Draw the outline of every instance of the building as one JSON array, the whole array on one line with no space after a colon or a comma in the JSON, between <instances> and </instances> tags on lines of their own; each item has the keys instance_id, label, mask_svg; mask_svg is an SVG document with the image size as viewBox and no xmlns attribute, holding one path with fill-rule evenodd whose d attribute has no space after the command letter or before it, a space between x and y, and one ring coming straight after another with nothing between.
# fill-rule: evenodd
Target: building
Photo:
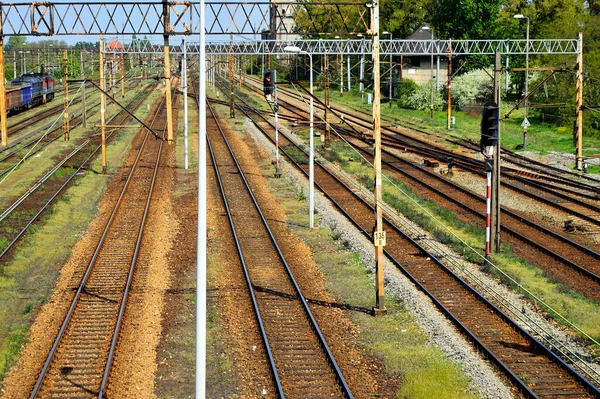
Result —
<instances>
[{"instance_id":1,"label":"building","mask_svg":"<svg viewBox=\"0 0 600 399\"><path fill-rule=\"evenodd\" d=\"M411 79L420 85L429 83L430 81L435 80L437 91L442 86L446 84L447 78L448 60L447 56L434 54L433 59L433 65L431 55L401 55L400 68L400 78ZM447 54L447 46L440 43L438 37L433 34L428 24L419 28L406 38L406 40L419 41L433 41L439 54Z\"/></svg>"}]
</instances>

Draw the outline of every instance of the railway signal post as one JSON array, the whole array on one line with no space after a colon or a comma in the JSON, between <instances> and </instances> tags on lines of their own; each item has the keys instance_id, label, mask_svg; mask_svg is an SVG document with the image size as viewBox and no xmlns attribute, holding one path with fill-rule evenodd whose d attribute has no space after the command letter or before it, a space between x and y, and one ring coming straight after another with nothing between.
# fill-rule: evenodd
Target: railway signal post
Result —
<instances>
[{"instance_id":1,"label":"railway signal post","mask_svg":"<svg viewBox=\"0 0 600 399\"><path fill-rule=\"evenodd\" d=\"M480 149L485 158L486 182L486 226L485 235L486 239L485 250L485 258L489 260L493 243L492 236L492 204L493 192L492 187L496 148L498 147L498 136L499 110L496 102L486 102L483 107L481 126L481 134Z\"/></svg>"},{"instance_id":2,"label":"railway signal post","mask_svg":"<svg viewBox=\"0 0 600 399\"><path fill-rule=\"evenodd\" d=\"M264 73L263 78L263 91L268 104L273 108L275 124L275 145L276 149L275 158L275 177L278 178L282 176L279 168L279 158L278 115L277 93L275 84L276 80L276 70L267 69ZM233 82L231 88L232 92L230 97L233 98Z\"/></svg>"}]
</instances>

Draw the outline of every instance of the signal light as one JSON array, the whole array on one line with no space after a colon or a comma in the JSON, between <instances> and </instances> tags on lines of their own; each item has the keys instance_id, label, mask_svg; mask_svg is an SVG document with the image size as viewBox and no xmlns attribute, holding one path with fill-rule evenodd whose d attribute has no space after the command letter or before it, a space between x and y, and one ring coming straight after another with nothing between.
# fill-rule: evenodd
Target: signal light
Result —
<instances>
[{"instance_id":1,"label":"signal light","mask_svg":"<svg viewBox=\"0 0 600 399\"><path fill-rule=\"evenodd\" d=\"M498 145L499 121L499 106L494 102L490 101L485 103L483 107L481 126L481 132L480 149L482 153L486 154L486 147L493 147Z\"/></svg>"},{"instance_id":2,"label":"signal light","mask_svg":"<svg viewBox=\"0 0 600 399\"><path fill-rule=\"evenodd\" d=\"M265 97L273 95L275 88L275 71L273 70L265 70L263 78L263 88Z\"/></svg>"}]
</instances>

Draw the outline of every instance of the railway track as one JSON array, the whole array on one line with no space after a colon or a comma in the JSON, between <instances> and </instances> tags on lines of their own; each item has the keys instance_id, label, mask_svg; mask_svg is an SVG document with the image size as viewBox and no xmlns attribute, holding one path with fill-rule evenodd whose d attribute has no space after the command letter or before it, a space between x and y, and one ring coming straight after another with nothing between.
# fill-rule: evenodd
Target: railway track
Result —
<instances>
[{"instance_id":1,"label":"railway track","mask_svg":"<svg viewBox=\"0 0 600 399\"><path fill-rule=\"evenodd\" d=\"M27 231L59 196L62 191L67 187L98 153L101 148L100 137L96 134L92 134L84 140L68 155L59 162L20 197L0 213L0 236L7 244L0 248L0 261L4 262L12 249ZM141 105L153 87L149 87L138 94L128 105L129 108L135 110ZM130 117L123 112L119 112L111 120L120 125ZM113 132L107 134L107 141L110 142Z\"/></svg>"},{"instance_id":2,"label":"railway track","mask_svg":"<svg viewBox=\"0 0 600 399\"><path fill-rule=\"evenodd\" d=\"M111 363L115 355L120 328L127 304L127 300L133 281L139 249L146 219L151 201L154 184L159 166L163 144L163 140L154 140L148 130L140 143L137 156L131 168L105 228L88 265L73 276L70 287L75 293L71 304L37 380L31 392L30 398L105 398L109 387ZM160 106L161 112L156 114L151 126L164 126L166 110Z\"/></svg>"},{"instance_id":3,"label":"railway track","mask_svg":"<svg viewBox=\"0 0 600 399\"><path fill-rule=\"evenodd\" d=\"M600 254L570 238L542 226L535 222L502 206L501 229L511 237L509 241L515 245L519 252L553 276L595 301L600 301ZM385 170L408 181L421 197L433 199L441 206L450 207L463 217L468 219L474 216L480 220L480 225L485 223L485 198L469 191L439 174L434 173L425 167L406 160L394 153L392 149L405 149L402 145L389 143L382 152L382 160ZM372 141L345 128L345 139L372 162ZM297 107L291 106L291 113L299 112ZM284 102L281 108L288 107ZM466 210L469 216L464 215Z\"/></svg>"},{"instance_id":4,"label":"railway track","mask_svg":"<svg viewBox=\"0 0 600 399\"><path fill-rule=\"evenodd\" d=\"M526 397L556 397L565 395L575 398L590 398L600 396L600 390L583 377L539 340L531 335L454 273L432 254L428 252L413 239L405 234L386 218L387 243L386 254L399 269L413 281L488 358L492 360ZM350 188L317 162L315 166L315 180L319 188L335 205L370 240L373 227L373 207ZM308 169L306 151L280 131L280 149L297 168L307 175ZM273 126L262 116L255 123L274 144ZM303 151L300 156L287 153L288 148L295 148L293 152Z\"/></svg>"},{"instance_id":5,"label":"railway track","mask_svg":"<svg viewBox=\"0 0 600 399\"><path fill-rule=\"evenodd\" d=\"M353 398L351 393L300 290L261 210L227 140L225 133L218 124L218 120L209 106L213 118L207 122L208 144L220 190L234 237L239 257L242 265L266 352L269 357L269 363L275 388L279 398Z\"/></svg>"},{"instance_id":6,"label":"railway track","mask_svg":"<svg viewBox=\"0 0 600 399\"><path fill-rule=\"evenodd\" d=\"M507 168L502 170L503 184L512 189L577 217L600 227L600 208L596 203L600 198L600 190L597 180L533 161L513 152L502 149L502 161L516 165L522 169ZM382 123L382 140L385 145L389 144L397 145L428 158L433 158L444 164L451 157L455 165L484 176L484 166L480 160L452 151L441 148L432 148L432 144L413 135L409 135L402 129L396 126L402 125L398 120L393 123ZM353 126L360 131L372 129L372 116L363 115L362 111L332 106L330 108L338 115L343 115L345 123ZM478 146L474 143L463 140L448 139L448 145L459 145L469 151L478 152ZM302 97L294 91L280 88L280 94L285 94L296 101L303 102ZM295 108L306 116L306 112L295 103L288 102L281 95L278 101L282 104L288 103L290 109ZM255 79L246 79L246 86L256 92L261 83ZM408 128L420 133L431 134L410 124ZM349 131L342 126L335 125L340 132ZM582 200L574 199L574 195L581 196ZM322 105L316 104L315 106L322 109ZM527 170L533 172L528 175Z\"/></svg>"}]
</instances>

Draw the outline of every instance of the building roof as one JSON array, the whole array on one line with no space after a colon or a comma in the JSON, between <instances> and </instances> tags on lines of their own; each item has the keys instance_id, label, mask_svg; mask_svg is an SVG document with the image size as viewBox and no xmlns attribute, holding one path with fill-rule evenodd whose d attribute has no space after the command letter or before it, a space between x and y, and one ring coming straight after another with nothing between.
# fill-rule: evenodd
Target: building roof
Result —
<instances>
[{"instance_id":1,"label":"building roof","mask_svg":"<svg viewBox=\"0 0 600 399\"><path fill-rule=\"evenodd\" d=\"M120 42L116 40L112 40L106 47L106 50L109 51L123 51L123 47L121 43Z\"/></svg>"},{"instance_id":2,"label":"building roof","mask_svg":"<svg viewBox=\"0 0 600 399\"><path fill-rule=\"evenodd\" d=\"M425 25L421 27L416 30L405 39L407 40L431 40L432 38L432 31L430 28L430 24L425 24ZM434 33L433 36L433 40L438 40L438 38Z\"/></svg>"}]
</instances>

